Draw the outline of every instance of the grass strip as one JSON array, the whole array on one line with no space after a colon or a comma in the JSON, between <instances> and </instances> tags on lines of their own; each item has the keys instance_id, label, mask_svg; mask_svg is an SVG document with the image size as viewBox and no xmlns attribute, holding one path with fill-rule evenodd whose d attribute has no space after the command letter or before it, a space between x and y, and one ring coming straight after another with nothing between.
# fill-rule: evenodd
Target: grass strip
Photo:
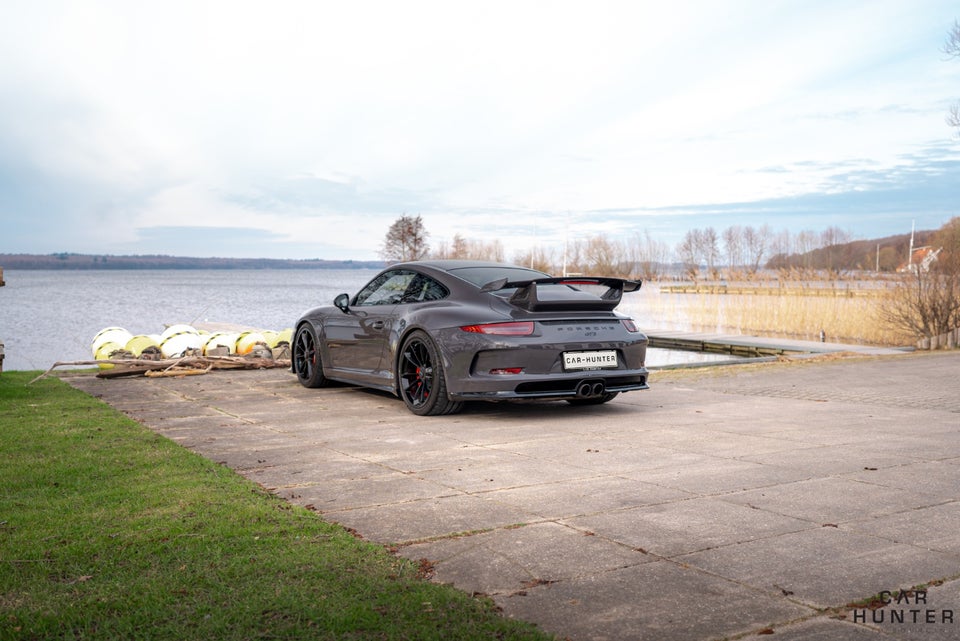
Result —
<instances>
[{"instance_id":1,"label":"grass strip","mask_svg":"<svg viewBox=\"0 0 960 641\"><path fill-rule=\"evenodd\" d=\"M549 639L532 625L503 618L491 602L423 579L419 564L398 557L268 493L228 469L203 458L154 433L97 400L52 377L26 385L37 373L7 372L0 375L0 639L244 639Z\"/></svg>"}]
</instances>

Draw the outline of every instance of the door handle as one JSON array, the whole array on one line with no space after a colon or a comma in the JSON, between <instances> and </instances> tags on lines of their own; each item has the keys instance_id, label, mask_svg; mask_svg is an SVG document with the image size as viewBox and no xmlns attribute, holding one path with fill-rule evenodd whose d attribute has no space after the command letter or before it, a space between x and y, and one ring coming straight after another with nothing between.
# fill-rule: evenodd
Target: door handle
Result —
<instances>
[{"instance_id":1,"label":"door handle","mask_svg":"<svg viewBox=\"0 0 960 641\"><path fill-rule=\"evenodd\" d=\"M376 330L380 330L384 328L385 324L384 321L376 321L372 324L372 328Z\"/></svg>"}]
</instances>

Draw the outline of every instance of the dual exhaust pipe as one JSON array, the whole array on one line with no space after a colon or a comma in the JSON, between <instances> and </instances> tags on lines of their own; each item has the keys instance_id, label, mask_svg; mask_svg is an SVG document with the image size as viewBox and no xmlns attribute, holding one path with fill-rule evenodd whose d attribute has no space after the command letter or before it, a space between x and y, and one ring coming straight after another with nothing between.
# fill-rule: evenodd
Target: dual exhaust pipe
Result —
<instances>
[{"instance_id":1,"label":"dual exhaust pipe","mask_svg":"<svg viewBox=\"0 0 960 641\"><path fill-rule=\"evenodd\" d=\"M605 383L602 381L581 381L576 387L576 396L580 398L587 398L601 396L605 391Z\"/></svg>"}]
</instances>

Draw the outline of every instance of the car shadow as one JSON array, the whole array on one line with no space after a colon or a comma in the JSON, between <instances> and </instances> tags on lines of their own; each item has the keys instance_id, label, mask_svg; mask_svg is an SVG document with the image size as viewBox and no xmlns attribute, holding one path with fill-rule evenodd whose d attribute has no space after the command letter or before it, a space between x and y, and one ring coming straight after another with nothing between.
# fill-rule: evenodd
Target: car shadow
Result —
<instances>
[{"instance_id":1,"label":"car shadow","mask_svg":"<svg viewBox=\"0 0 960 641\"><path fill-rule=\"evenodd\" d=\"M635 413L639 407L633 403L625 404L615 399L610 402L598 405L573 405L563 400L535 399L513 399L500 401L474 401L466 402L462 411L452 416L464 415L494 417L500 416L523 417L542 417L561 416L568 417L572 414L580 416L609 416ZM358 394L395 404L397 409L406 411L402 400L390 392L337 381L329 381L324 387L315 391L322 395L324 390L341 392L354 390ZM444 417L423 417L431 420L443 418Z\"/></svg>"}]
</instances>

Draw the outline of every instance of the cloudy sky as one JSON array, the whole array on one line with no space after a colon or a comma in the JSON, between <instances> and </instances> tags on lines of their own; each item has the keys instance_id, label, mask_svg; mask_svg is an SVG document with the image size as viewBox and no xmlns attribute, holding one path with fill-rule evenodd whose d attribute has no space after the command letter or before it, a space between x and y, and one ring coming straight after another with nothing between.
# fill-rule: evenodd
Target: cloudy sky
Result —
<instances>
[{"instance_id":1,"label":"cloudy sky","mask_svg":"<svg viewBox=\"0 0 960 641\"><path fill-rule=\"evenodd\" d=\"M834 225L862 239L937 227L960 213L960 138L944 121L951 104L960 98L960 60L950 60L941 50L960 6L941 0L768 0L380 2L307 1L69 2L37 0L0 4L0 252L375 259L389 224L402 214L421 214L434 245L454 236L503 241L509 257L524 248L562 243L564 236L649 234L673 247L691 227L769 224L775 230L821 230Z\"/></svg>"}]
</instances>

